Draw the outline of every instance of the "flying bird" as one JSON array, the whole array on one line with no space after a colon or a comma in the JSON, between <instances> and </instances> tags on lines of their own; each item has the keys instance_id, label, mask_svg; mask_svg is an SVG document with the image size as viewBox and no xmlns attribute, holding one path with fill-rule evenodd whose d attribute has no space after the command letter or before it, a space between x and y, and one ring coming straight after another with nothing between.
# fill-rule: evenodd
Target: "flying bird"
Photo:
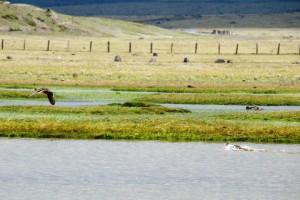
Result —
<instances>
[{"instance_id":1,"label":"flying bird","mask_svg":"<svg viewBox=\"0 0 300 200\"><path fill-rule=\"evenodd\" d=\"M47 88L37 88L33 89L36 90L29 96L31 96L35 95L39 93L43 93L47 95L49 102L53 105L55 104L54 93L50 90Z\"/></svg>"}]
</instances>

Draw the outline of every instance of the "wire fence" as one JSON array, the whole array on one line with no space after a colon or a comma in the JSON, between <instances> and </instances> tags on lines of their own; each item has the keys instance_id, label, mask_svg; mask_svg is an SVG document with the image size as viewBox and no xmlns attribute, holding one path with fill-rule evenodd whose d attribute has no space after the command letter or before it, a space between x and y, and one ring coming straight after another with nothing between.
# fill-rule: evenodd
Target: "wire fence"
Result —
<instances>
[{"instance_id":1,"label":"wire fence","mask_svg":"<svg viewBox=\"0 0 300 200\"><path fill-rule=\"evenodd\" d=\"M300 54L300 44L294 41L284 41L279 43L272 41L260 41L256 42L242 41L235 42L229 41L219 42L215 41L203 41L199 42L189 41L177 41L173 42L167 41L160 41L152 42L140 40L136 41L117 41L119 40L107 41L69 40L49 40L29 39L25 40L19 39L1 39L0 50L13 50L36 51L55 51L68 52L66 51L75 52L107 52L126 53L124 52L133 53L151 53L156 52L160 53L181 54L279 54Z\"/></svg>"}]
</instances>

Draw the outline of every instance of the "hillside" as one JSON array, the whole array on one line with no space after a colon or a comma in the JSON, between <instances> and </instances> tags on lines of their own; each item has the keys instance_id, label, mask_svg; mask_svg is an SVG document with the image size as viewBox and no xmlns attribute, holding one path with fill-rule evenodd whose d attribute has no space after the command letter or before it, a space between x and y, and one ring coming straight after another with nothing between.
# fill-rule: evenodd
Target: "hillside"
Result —
<instances>
[{"instance_id":1,"label":"hillside","mask_svg":"<svg viewBox=\"0 0 300 200\"><path fill-rule=\"evenodd\" d=\"M179 28L211 28L215 27L232 28L300 28L300 5L299 0L270 0L266 1L256 0L177 0L76 0L72 1L66 0L13 0L10 2L21 2L39 6L45 8L50 8L58 12L71 15L82 16L88 16L103 17L119 19L154 25L160 27L172 29Z\"/></svg>"},{"instance_id":2,"label":"hillside","mask_svg":"<svg viewBox=\"0 0 300 200\"><path fill-rule=\"evenodd\" d=\"M230 14L264 14L277 13L300 12L300 5L298 0L263 0L265 1L257 0L180 0L71 0L10 0L11 3L22 3L34 5L45 8L54 7L59 9L65 7L71 8L73 6L82 8L80 11L75 13L71 10L65 9L65 12L74 15L124 15L128 16L137 15L153 15L157 16L178 15L193 14L207 15ZM84 7L92 4L92 7Z\"/></svg>"},{"instance_id":3,"label":"hillside","mask_svg":"<svg viewBox=\"0 0 300 200\"><path fill-rule=\"evenodd\" d=\"M43 9L33 6L25 4L11 4L7 2L0 2L0 33L10 33L51 34L86 35L110 37L154 37L159 36L170 37L187 36L187 34L177 31L172 31L157 27L143 24L103 18L81 17L76 17L57 13L50 9Z\"/></svg>"}]
</instances>

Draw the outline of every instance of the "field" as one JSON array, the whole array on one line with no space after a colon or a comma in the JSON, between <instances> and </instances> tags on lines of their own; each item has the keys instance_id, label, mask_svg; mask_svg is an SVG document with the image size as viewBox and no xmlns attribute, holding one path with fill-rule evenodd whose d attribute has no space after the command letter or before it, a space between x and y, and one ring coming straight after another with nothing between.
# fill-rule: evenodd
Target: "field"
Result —
<instances>
[{"instance_id":1,"label":"field","mask_svg":"<svg viewBox=\"0 0 300 200\"><path fill-rule=\"evenodd\" d=\"M0 66L1 100L30 100L47 101L43 95L35 97L28 97L34 87L49 87L56 93L56 101L84 101L121 100L129 103L100 106L74 107L46 106L1 106L0 128L2 137L68 138L93 139L124 139L186 141L239 141L300 143L300 111L275 111L246 112L246 110L221 112L204 110L197 112L181 109L173 109L156 105L159 103L168 103L250 105L266 106L271 105L299 105L300 80L298 30L287 29L286 32L292 33L296 38L287 38L281 34L285 31L263 30L267 33L263 38L251 36L251 31L239 30L248 39L234 37L218 36L190 36L183 39L163 37L145 38L141 37L130 39L125 38L67 37L54 37L7 35L3 37L4 45L1 51ZM230 63L214 63L219 58L233 61ZM111 93L84 92L88 90L105 90ZM155 92L153 93L122 93L122 91ZM115 55L120 55L122 62L114 62ZM190 62L182 63L185 57L189 58ZM150 58L155 58L157 62L149 62ZM256 55L256 43L260 49ZM240 45L236 55L236 44ZM111 46L108 53L108 40ZM24 51L24 41L26 37L26 46ZM280 42L280 51L278 56L278 46ZM218 44L222 46L219 54ZM131 43L131 52L129 52L129 43ZM154 51L159 56L153 56ZM195 53L196 42L198 46ZM152 54L150 47L152 42Z\"/></svg>"}]
</instances>

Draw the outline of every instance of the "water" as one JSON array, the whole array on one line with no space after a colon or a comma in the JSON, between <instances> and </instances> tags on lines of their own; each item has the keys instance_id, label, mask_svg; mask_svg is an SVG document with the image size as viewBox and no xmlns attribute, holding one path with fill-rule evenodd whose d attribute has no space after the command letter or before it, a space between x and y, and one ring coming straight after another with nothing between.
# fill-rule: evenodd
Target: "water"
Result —
<instances>
[{"instance_id":1,"label":"water","mask_svg":"<svg viewBox=\"0 0 300 200\"><path fill-rule=\"evenodd\" d=\"M229 151L225 149L224 143L208 143L196 142L190 143L144 142L107 141L99 140L45 140L23 139L0 139L0 199L9 200L28 199L33 200L62 199L66 200L87 199L107 199L111 200L136 199L169 199L173 200L216 199L300 199L300 145L244 144L253 148L269 150L265 152Z\"/></svg>"},{"instance_id":2,"label":"water","mask_svg":"<svg viewBox=\"0 0 300 200\"><path fill-rule=\"evenodd\" d=\"M197 112L198 111L210 110L215 111L246 111L245 107L247 106L245 105L211 105L191 104L160 104L167 107L180 108L186 109ZM56 102L55 106L77 107L80 106L91 106L106 105L114 103L123 103L126 101L120 100L104 100L100 101L62 101ZM37 105L47 105L49 106L50 104L47 99L43 101L20 100L0 100L0 106L15 106L19 105L26 106L32 105L30 106ZM260 106L258 107L263 108L263 112L268 111L298 111L300 110L300 106Z\"/></svg>"}]
</instances>

